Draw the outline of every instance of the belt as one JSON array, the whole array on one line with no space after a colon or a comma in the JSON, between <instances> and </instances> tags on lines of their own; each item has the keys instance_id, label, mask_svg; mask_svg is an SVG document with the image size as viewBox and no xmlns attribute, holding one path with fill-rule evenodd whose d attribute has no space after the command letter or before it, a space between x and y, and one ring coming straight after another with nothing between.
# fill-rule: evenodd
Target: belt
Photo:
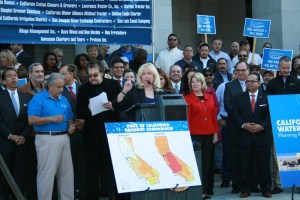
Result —
<instances>
[{"instance_id":1,"label":"belt","mask_svg":"<svg viewBox=\"0 0 300 200\"><path fill-rule=\"evenodd\" d=\"M50 136L61 135L69 133L66 131L44 131L46 132L42 131L44 132L35 132L36 134L41 135L52 135Z\"/></svg>"}]
</instances>

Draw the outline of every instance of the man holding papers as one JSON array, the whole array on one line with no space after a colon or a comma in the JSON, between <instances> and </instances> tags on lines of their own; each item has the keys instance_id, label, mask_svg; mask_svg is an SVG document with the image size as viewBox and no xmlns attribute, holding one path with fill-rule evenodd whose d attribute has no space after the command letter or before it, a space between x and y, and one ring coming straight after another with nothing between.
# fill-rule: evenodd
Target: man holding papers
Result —
<instances>
[{"instance_id":1,"label":"man holding papers","mask_svg":"<svg viewBox=\"0 0 300 200\"><path fill-rule=\"evenodd\" d=\"M98 200L100 196L99 176L101 176L101 193L107 195L111 199L116 199L117 195L117 191L115 181L106 133L104 123L107 122L115 122L119 120L118 113L113 111L112 104L113 99L121 92L121 85L115 80L104 78L104 69L100 62L96 60L91 60L87 66L87 70L89 82L79 87L77 98L77 118L85 120L85 123L83 129L83 138L87 172L87 199L92 200ZM94 112L95 104L91 103L91 99L101 94L101 95L107 96L107 102L99 103L98 107L102 107L102 112Z\"/></svg>"}]
</instances>

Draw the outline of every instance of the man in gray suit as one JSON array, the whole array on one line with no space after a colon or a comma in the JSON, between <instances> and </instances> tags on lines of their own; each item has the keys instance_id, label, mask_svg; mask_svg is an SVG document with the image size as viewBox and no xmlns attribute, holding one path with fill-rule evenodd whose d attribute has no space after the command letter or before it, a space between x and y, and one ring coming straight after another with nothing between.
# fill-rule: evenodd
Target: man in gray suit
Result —
<instances>
[{"instance_id":1,"label":"man in gray suit","mask_svg":"<svg viewBox=\"0 0 300 200\"><path fill-rule=\"evenodd\" d=\"M71 148L72 158L74 170L74 179L75 197L78 197L80 199L86 199L85 188L86 187L84 154L83 150L83 146L82 131L80 130L76 130L73 135L70 135ZM72 111L75 117L76 118L76 109L78 89L80 85L74 78L76 74L76 65L66 65L58 71L64 76L65 84L62 95L68 100L71 106ZM77 119L76 120L80 125L80 120ZM77 129L81 129L79 126Z\"/></svg>"}]
</instances>

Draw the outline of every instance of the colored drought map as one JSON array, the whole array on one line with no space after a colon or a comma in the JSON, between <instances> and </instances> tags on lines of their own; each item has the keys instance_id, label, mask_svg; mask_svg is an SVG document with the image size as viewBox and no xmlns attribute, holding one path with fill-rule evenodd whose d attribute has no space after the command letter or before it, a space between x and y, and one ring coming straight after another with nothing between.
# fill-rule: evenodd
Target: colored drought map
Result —
<instances>
[{"instance_id":1,"label":"colored drought map","mask_svg":"<svg viewBox=\"0 0 300 200\"><path fill-rule=\"evenodd\" d=\"M127 160L130 165L131 169L135 172L137 176L142 177L149 181L151 185L152 185L156 184L160 182L159 177L159 173L151 166L147 163L138 155L134 152L134 148L132 143L132 139L128 137L120 137L119 140L119 148L121 153Z\"/></svg>"},{"instance_id":2,"label":"colored drought map","mask_svg":"<svg viewBox=\"0 0 300 200\"><path fill-rule=\"evenodd\" d=\"M173 153L170 150L168 141L167 136L156 136L155 139L155 144L159 152L164 159L169 168L173 171L172 172L181 176L187 181L191 181L195 179L191 168L178 157Z\"/></svg>"}]
</instances>

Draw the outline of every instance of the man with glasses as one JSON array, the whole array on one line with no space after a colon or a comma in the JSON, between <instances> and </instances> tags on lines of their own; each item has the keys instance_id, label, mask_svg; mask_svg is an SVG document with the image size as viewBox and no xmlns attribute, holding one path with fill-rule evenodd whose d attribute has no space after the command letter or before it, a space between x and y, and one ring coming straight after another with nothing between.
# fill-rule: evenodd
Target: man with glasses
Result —
<instances>
[{"instance_id":1,"label":"man with glasses","mask_svg":"<svg viewBox=\"0 0 300 200\"><path fill-rule=\"evenodd\" d=\"M247 91L237 95L234 101L232 111L234 121L238 129L237 140L239 141L238 145L240 154L240 160L239 164L241 171L241 186L242 192L240 195L241 199L250 196L253 183L252 184L253 176L253 159L256 160L257 169L260 175L257 177L260 184L260 189L264 198L271 198L271 183L270 162L272 137L270 117L267 95L260 90L259 91L260 83L260 76L255 73L250 73L245 81L247 85Z\"/></svg>"},{"instance_id":2,"label":"man with glasses","mask_svg":"<svg viewBox=\"0 0 300 200\"><path fill-rule=\"evenodd\" d=\"M78 89L76 114L77 112L77 118L84 120L83 135L83 142L86 168L87 176L86 174L87 182L87 199L100 199L100 184L101 186L101 193L108 195L110 199L116 199L118 196L109 148L104 123L107 122L115 122L119 121L119 114L113 111L112 103L118 95L122 95L121 90L122 89L120 85L116 80L104 78L104 68L98 60L91 60L87 66L87 71L89 79L89 82L83 85ZM102 93L106 93L108 101L98 105L108 110L107 111L92 115L90 99L97 96ZM101 181L101 185L99 182L99 177ZM121 65L117 67L122 67Z\"/></svg>"},{"instance_id":3,"label":"man with glasses","mask_svg":"<svg viewBox=\"0 0 300 200\"><path fill-rule=\"evenodd\" d=\"M249 64L261 65L262 64L262 60L259 54L253 53L250 51L250 45L248 41L249 40L244 39L240 41L240 50L242 50L246 51L248 55L247 62ZM232 60L232 65L230 66L234 67L238 61L239 61L238 56L235 56Z\"/></svg>"},{"instance_id":4,"label":"man with glasses","mask_svg":"<svg viewBox=\"0 0 300 200\"><path fill-rule=\"evenodd\" d=\"M156 60L155 64L157 68L161 68L166 74L169 74L170 72L170 67L175 63L183 58L183 51L177 48L180 44L180 42L176 34L172 33L168 36L167 45L168 43L168 49L161 51L158 56Z\"/></svg>"},{"instance_id":5,"label":"man with glasses","mask_svg":"<svg viewBox=\"0 0 300 200\"><path fill-rule=\"evenodd\" d=\"M228 128L228 138L230 161L230 167L232 174L232 193L238 193L241 191L240 174L239 161L238 138L238 134L236 126L233 120L233 113L232 111L234 98L238 95L246 91L246 86L245 82L249 72L248 68L248 64L244 62L237 62L235 71L236 73L237 79L230 82L225 85L224 99L224 103L225 109L228 113L228 118L227 116L226 124Z\"/></svg>"}]
</instances>

